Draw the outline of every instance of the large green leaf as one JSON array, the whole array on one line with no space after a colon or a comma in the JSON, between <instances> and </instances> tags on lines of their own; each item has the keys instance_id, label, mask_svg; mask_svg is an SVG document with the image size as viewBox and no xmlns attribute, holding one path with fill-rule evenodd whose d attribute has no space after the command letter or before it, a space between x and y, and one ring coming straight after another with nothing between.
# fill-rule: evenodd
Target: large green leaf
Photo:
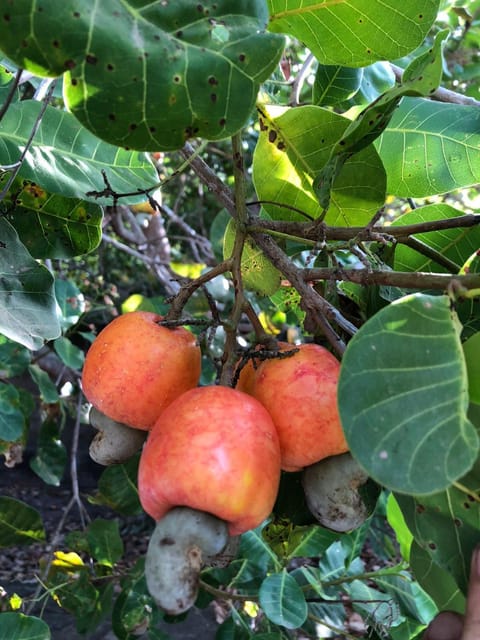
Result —
<instances>
[{"instance_id":1,"label":"large green leaf","mask_svg":"<svg viewBox=\"0 0 480 640\"><path fill-rule=\"evenodd\" d=\"M387 173L387 188L389 193L402 197L424 197L448 192L452 190L477 184L480 180L480 113L477 107L437 102L416 98L404 98L391 120L388 127L376 144Z\"/></svg>"},{"instance_id":2,"label":"large green leaf","mask_svg":"<svg viewBox=\"0 0 480 640\"><path fill-rule=\"evenodd\" d=\"M0 218L0 332L30 349L39 349L45 341L59 337L60 331L53 287L53 277L48 270L33 259L19 240L17 233L7 220Z\"/></svg>"},{"instance_id":3,"label":"large green leaf","mask_svg":"<svg viewBox=\"0 0 480 640\"><path fill-rule=\"evenodd\" d=\"M34 457L30 459L29 463L32 470L47 484L55 486L59 486L64 474L68 456L65 446L61 439L61 426L56 420L49 418L42 423L39 433L37 449Z\"/></svg>"},{"instance_id":4,"label":"large green leaf","mask_svg":"<svg viewBox=\"0 0 480 640\"><path fill-rule=\"evenodd\" d=\"M478 454L479 445L477 432L467 416L468 400L468 381L459 334L459 322L447 296L434 296L415 294L400 299L384 308L367 321L349 343L343 359L338 391L339 407L343 427L353 455L375 480L389 488L410 494L426 494L445 489L471 468Z\"/></svg>"},{"instance_id":5,"label":"large green leaf","mask_svg":"<svg viewBox=\"0 0 480 640\"><path fill-rule=\"evenodd\" d=\"M126 194L153 187L158 180L155 168L145 154L126 150L103 142L82 126L71 114L52 107L47 107L35 136L19 172L21 176L38 184L49 193L91 201L100 204L113 204L111 194L103 197L87 196L88 192L104 192L105 186L103 171L114 194ZM34 101L24 101L11 105L3 118L0 133L0 164L9 165L17 162L29 138L42 107L41 103ZM145 200L145 195L134 196L122 198L121 202L126 204ZM98 226L98 213L88 221ZM91 210L86 210L85 215L92 214Z\"/></svg>"},{"instance_id":6,"label":"large green leaf","mask_svg":"<svg viewBox=\"0 0 480 640\"><path fill-rule=\"evenodd\" d=\"M271 15L269 29L275 32L283 32L294 36L306 45L322 64L358 67L369 65L376 60L390 60L399 58L409 53L422 43L437 15L439 2L435 0L405 0L400 3L396 0L318 0L268 0L268 7Z\"/></svg>"},{"instance_id":7,"label":"large green leaf","mask_svg":"<svg viewBox=\"0 0 480 640\"><path fill-rule=\"evenodd\" d=\"M300 214L280 205L285 205L299 209L312 219L318 218L322 213L313 186L313 181L329 159L332 148L340 139L350 123L348 119L323 108L314 105L294 108L261 107L260 124L261 131L255 151L253 163L253 177L258 198L263 201L274 201L278 206L264 203L264 208L273 219L304 219ZM333 225L359 225L367 223L384 202L385 192L385 173L381 162L373 146L369 146L346 161L340 174L334 182L329 209L325 218L327 223Z\"/></svg>"},{"instance_id":8,"label":"large green leaf","mask_svg":"<svg viewBox=\"0 0 480 640\"><path fill-rule=\"evenodd\" d=\"M480 246L480 227L450 229L419 234L413 236L418 240L447 258L457 264L460 269L466 261ZM447 272L446 268L408 246L399 243L395 249L394 269L405 271L424 271ZM461 216L462 212L446 204L431 204L413 210L397 218L392 224L398 227L410 224L429 222Z\"/></svg>"},{"instance_id":9,"label":"large green leaf","mask_svg":"<svg viewBox=\"0 0 480 640\"><path fill-rule=\"evenodd\" d=\"M72 0L66 4L53 0L44 0L41 13L33 0L19 0L10 10L6 10L0 25L1 48L18 65L37 74L57 76L65 73L64 96L68 109L92 132L111 143L138 149L160 150L180 148L187 138L194 136L216 139L225 138L239 130L247 121L255 102L260 83L268 78L278 62L284 46L284 37L264 32L268 17L264 0L219 0L215 3L201 4L185 0L171 2L144 0Z\"/></svg>"},{"instance_id":10,"label":"large green leaf","mask_svg":"<svg viewBox=\"0 0 480 640\"><path fill-rule=\"evenodd\" d=\"M45 538L45 532L40 514L34 509L28 505L16 499L4 496L0 496L0 548L9 546L30 544L36 542L42 542Z\"/></svg>"},{"instance_id":11,"label":"large green leaf","mask_svg":"<svg viewBox=\"0 0 480 640\"><path fill-rule=\"evenodd\" d=\"M460 591L455 581L450 572L444 569L435 563L429 553L414 541L411 548L410 559L410 566L415 576L421 586L426 590L437 606L439 610L448 610L457 612L463 614L465 607L465 597Z\"/></svg>"},{"instance_id":12,"label":"large green leaf","mask_svg":"<svg viewBox=\"0 0 480 640\"><path fill-rule=\"evenodd\" d=\"M51 640L51 635L50 630L47 624L39 618L22 614L17 612L6 612L0 614L0 640Z\"/></svg>"},{"instance_id":13,"label":"large green leaf","mask_svg":"<svg viewBox=\"0 0 480 640\"><path fill-rule=\"evenodd\" d=\"M442 492L426 496L412 496L400 495L396 496L407 523L413 534L418 545L429 554L433 562L451 575L462 592L466 595L469 577L471 554L478 543L480 526L480 512L478 503L475 498L480 488L480 468L478 463L473 472L469 473L458 485L453 486Z\"/></svg>"},{"instance_id":14,"label":"large green leaf","mask_svg":"<svg viewBox=\"0 0 480 640\"><path fill-rule=\"evenodd\" d=\"M5 213L7 219L15 228L25 246L35 258L68 258L88 253L97 247L101 240L102 209L99 205L81 200L49 194L33 182L19 178L15 181L5 199L0 204L0 211Z\"/></svg>"}]
</instances>

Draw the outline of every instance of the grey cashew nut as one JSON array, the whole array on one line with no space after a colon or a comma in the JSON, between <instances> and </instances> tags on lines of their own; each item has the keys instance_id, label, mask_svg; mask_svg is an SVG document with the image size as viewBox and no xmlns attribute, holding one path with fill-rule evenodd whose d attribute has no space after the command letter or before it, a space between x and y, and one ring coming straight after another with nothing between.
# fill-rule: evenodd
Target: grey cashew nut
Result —
<instances>
[{"instance_id":1,"label":"grey cashew nut","mask_svg":"<svg viewBox=\"0 0 480 640\"><path fill-rule=\"evenodd\" d=\"M227 523L212 515L186 507L176 507L168 512L156 525L148 546L145 564L145 575L148 589L156 604L166 612L173 615L177 615L186 611L193 605L198 595L200 571L206 559L219 554L225 549L229 541Z\"/></svg>"},{"instance_id":2,"label":"grey cashew nut","mask_svg":"<svg viewBox=\"0 0 480 640\"><path fill-rule=\"evenodd\" d=\"M94 407L92 407L89 414L89 420L91 425L98 430L90 445L89 450L90 457L99 464L106 466L123 463L136 453L143 445L148 432L138 429L132 428L122 423L112 420L99 411Z\"/></svg>"},{"instance_id":3,"label":"grey cashew nut","mask_svg":"<svg viewBox=\"0 0 480 640\"><path fill-rule=\"evenodd\" d=\"M348 452L343 454L326 458L304 469L302 476L302 482L308 507L312 514L323 526L338 532L346 532L357 528L369 517L370 511L358 489L368 481L368 475Z\"/></svg>"}]
</instances>

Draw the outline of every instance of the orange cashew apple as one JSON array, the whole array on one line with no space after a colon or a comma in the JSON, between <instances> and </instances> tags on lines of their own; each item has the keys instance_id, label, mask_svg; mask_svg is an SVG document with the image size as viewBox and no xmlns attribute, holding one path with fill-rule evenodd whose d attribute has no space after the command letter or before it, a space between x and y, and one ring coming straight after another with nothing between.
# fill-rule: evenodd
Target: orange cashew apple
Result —
<instances>
[{"instance_id":1,"label":"orange cashew apple","mask_svg":"<svg viewBox=\"0 0 480 640\"><path fill-rule=\"evenodd\" d=\"M162 411L177 397L198 384L201 371L201 352L192 333L183 327L168 328L159 324L163 317L152 312L134 311L117 317L100 332L87 352L82 375L82 385L85 396L94 407L111 419L139 429L147 430L151 428Z\"/></svg>"},{"instance_id":2,"label":"orange cashew apple","mask_svg":"<svg viewBox=\"0 0 480 640\"><path fill-rule=\"evenodd\" d=\"M237 389L247 391L261 403L271 415L279 436L282 459L281 468L286 471L298 471L327 457L344 453L349 450L340 421L337 403L337 388L340 369L340 363L328 350L319 345L311 343L294 346L280 342L279 349L283 352L293 349L299 350L288 357L278 357L256 362L256 368L250 361L240 374Z\"/></svg>"},{"instance_id":3,"label":"orange cashew apple","mask_svg":"<svg viewBox=\"0 0 480 640\"><path fill-rule=\"evenodd\" d=\"M278 437L270 415L258 401L245 393L222 386L207 386L187 391L170 404L160 416L151 431L141 454L138 477L139 497L144 510L158 522L174 507L184 506L213 515L227 523L229 535L235 536L256 527L271 513L277 494L280 476L280 451Z\"/></svg>"}]
</instances>

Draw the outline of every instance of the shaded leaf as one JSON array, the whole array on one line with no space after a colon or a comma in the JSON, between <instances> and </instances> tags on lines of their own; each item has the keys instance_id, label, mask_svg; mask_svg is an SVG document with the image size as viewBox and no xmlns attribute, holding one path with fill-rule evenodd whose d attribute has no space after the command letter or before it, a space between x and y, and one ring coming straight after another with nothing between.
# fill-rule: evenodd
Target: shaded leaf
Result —
<instances>
[{"instance_id":1,"label":"shaded leaf","mask_svg":"<svg viewBox=\"0 0 480 640\"><path fill-rule=\"evenodd\" d=\"M396 498L404 515L407 525L412 532L418 545L429 554L433 562L451 575L462 592L466 595L470 569L470 561L472 553L478 542L480 526L480 510L478 506L478 493L480 489L480 465L478 460L473 470L457 483L445 491L426 496L409 496L397 494Z\"/></svg>"},{"instance_id":2,"label":"shaded leaf","mask_svg":"<svg viewBox=\"0 0 480 640\"><path fill-rule=\"evenodd\" d=\"M414 542L411 549L410 558L410 565L413 573L421 586L425 589L433 600L440 611L455 611L463 615L465 608L465 597L459 589L454 579L450 573L435 563L430 554L426 551L416 542Z\"/></svg>"},{"instance_id":3,"label":"shaded leaf","mask_svg":"<svg viewBox=\"0 0 480 640\"><path fill-rule=\"evenodd\" d=\"M273 622L289 629L293 629L301 627L307 618L308 608L303 592L293 576L284 569L282 572L273 574L266 577L261 586L259 592L259 602L266 616Z\"/></svg>"},{"instance_id":4,"label":"shaded leaf","mask_svg":"<svg viewBox=\"0 0 480 640\"><path fill-rule=\"evenodd\" d=\"M467 417L468 393L466 369L459 337L459 324L448 297L416 294L401 299L384 308L366 322L349 343L343 359L338 392L341 420L352 454L377 482L394 490L414 494L430 493L444 489L468 471L477 457L479 444L476 430Z\"/></svg>"},{"instance_id":5,"label":"shaded leaf","mask_svg":"<svg viewBox=\"0 0 480 640\"><path fill-rule=\"evenodd\" d=\"M69 328L77 323L81 315L85 310L85 298L74 282L70 280L64 280L57 278L55 282L55 292L60 313L60 322L64 330Z\"/></svg>"},{"instance_id":6,"label":"shaded leaf","mask_svg":"<svg viewBox=\"0 0 480 640\"><path fill-rule=\"evenodd\" d=\"M40 13L33 0L20 0L0 26L0 43L7 56L20 66L38 75L60 75L64 73L64 98L68 109L87 127L100 137L116 145L155 151L180 148L188 137L197 136L212 139L225 138L238 131L249 118L261 82L269 77L278 62L284 46L284 37L264 32L268 16L263 2L247 0L222 0L206 5L193 3L108 0L78 0L59 5L55 0L45 0ZM52 33L58 33L58 25L62 25L62 33L52 42Z\"/></svg>"},{"instance_id":7,"label":"shaded leaf","mask_svg":"<svg viewBox=\"0 0 480 640\"><path fill-rule=\"evenodd\" d=\"M111 195L103 197L87 196L90 191L103 192L105 186L103 170L112 190L119 195L153 187L158 180L154 166L145 154L131 151L103 142L80 124L72 114L49 106L43 115L41 123L19 172L20 176L38 184L50 194L59 194L65 198L78 198L98 204L113 204ZM13 164L17 162L39 115L42 104L36 101L24 101L10 106L2 121L0 136L0 156L2 164ZM100 212L98 207L89 207L78 202L75 214L77 227L81 228L82 216L93 216L83 224L83 229L89 229L90 235L87 243L91 246L97 241ZM64 199L56 199L48 203L51 210L66 207ZM145 195L122 198L122 205L145 200Z\"/></svg>"},{"instance_id":8,"label":"shaded leaf","mask_svg":"<svg viewBox=\"0 0 480 640\"><path fill-rule=\"evenodd\" d=\"M70 341L67 337L61 336L54 341L54 349L65 365L73 369L79 370L82 368L84 361L84 352Z\"/></svg>"},{"instance_id":9,"label":"shaded leaf","mask_svg":"<svg viewBox=\"0 0 480 640\"><path fill-rule=\"evenodd\" d=\"M427 245L459 266L458 271L467 259L480 245L480 227L449 229L418 234L412 237ZM429 204L415 209L398 217L391 225L398 227L409 224L424 223L461 216L463 212L447 204ZM395 247L394 266L395 270L410 271L424 271L447 272L446 267L435 262L431 259L409 247L400 243Z\"/></svg>"},{"instance_id":10,"label":"shaded leaf","mask_svg":"<svg viewBox=\"0 0 480 640\"><path fill-rule=\"evenodd\" d=\"M313 87L313 102L319 105L326 104L327 106L337 104L353 97L360 87L363 76L363 69L340 66L328 65L319 65L316 72Z\"/></svg>"},{"instance_id":11,"label":"shaded leaf","mask_svg":"<svg viewBox=\"0 0 480 640\"><path fill-rule=\"evenodd\" d=\"M338 0L334 3L328 2L305 3L304 0L268 0L268 5L271 16L269 26L270 31L288 33L304 43L322 64L335 64L359 67L368 65L377 60L387 60L400 58L409 53L422 43L436 17L439 4L438 0L405 0L400 4L395 0Z\"/></svg>"},{"instance_id":12,"label":"shaded leaf","mask_svg":"<svg viewBox=\"0 0 480 640\"><path fill-rule=\"evenodd\" d=\"M39 388L41 399L48 404L54 404L59 401L60 397L56 387L46 371L42 370L37 364L33 364L29 366L29 371L32 378Z\"/></svg>"},{"instance_id":13,"label":"shaded leaf","mask_svg":"<svg viewBox=\"0 0 480 640\"><path fill-rule=\"evenodd\" d=\"M47 624L39 618L32 616L27 616L23 614L15 612L6 612L0 614L0 640L51 640L51 635L50 630Z\"/></svg>"},{"instance_id":14,"label":"shaded leaf","mask_svg":"<svg viewBox=\"0 0 480 640\"><path fill-rule=\"evenodd\" d=\"M30 461L30 468L46 483L53 486L59 486L62 479L67 461L67 454L65 446L60 439L60 429L58 424L52 419L47 419L41 426L39 433L38 445L35 455Z\"/></svg>"},{"instance_id":15,"label":"shaded leaf","mask_svg":"<svg viewBox=\"0 0 480 640\"><path fill-rule=\"evenodd\" d=\"M404 98L392 118L388 127L376 144L387 173L387 186L388 192L400 197L424 197L474 185L480 182L480 113L476 107L443 103L416 98Z\"/></svg>"},{"instance_id":16,"label":"shaded leaf","mask_svg":"<svg viewBox=\"0 0 480 640\"><path fill-rule=\"evenodd\" d=\"M468 376L469 396L472 403L480 404L480 334L478 332L469 337L469 339L463 343L463 347L465 358Z\"/></svg>"},{"instance_id":17,"label":"shaded leaf","mask_svg":"<svg viewBox=\"0 0 480 640\"><path fill-rule=\"evenodd\" d=\"M3 378L8 378L20 375L25 372L30 362L31 356L29 351L17 343L13 342L6 342L0 345L0 376Z\"/></svg>"},{"instance_id":18,"label":"shaded leaf","mask_svg":"<svg viewBox=\"0 0 480 640\"><path fill-rule=\"evenodd\" d=\"M100 504L105 505L123 515L135 515L141 513L142 509L139 501L138 490L136 485L139 459L139 454L132 457L129 461L123 464L112 465L104 470L98 482L98 492L93 496L89 496L89 501L94 504Z\"/></svg>"},{"instance_id":19,"label":"shaded leaf","mask_svg":"<svg viewBox=\"0 0 480 640\"><path fill-rule=\"evenodd\" d=\"M59 337L60 329L57 317L52 275L48 270L33 259L19 239L15 230L5 219L0 217L0 322L0 333L32 350L40 348L45 341Z\"/></svg>"},{"instance_id":20,"label":"shaded leaf","mask_svg":"<svg viewBox=\"0 0 480 640\"><path fill-rule=\"evenodd\" d=\"M0 547L5 547L19 545L25 545L43 541L45 538L45 532L40 513L28 505L16 499L4 496L0 496Z\"/></svg>"},{"instance_id":21,"label":"shaded leaf","mask_svg":"<svg viewBox=\"0 0 480 640\"><path fill-rule=\"evenodd\" d=\"M122 540L120 536L118 522L115 520L106 520L97 518L89 526L87 532L87 538L92 555L98 563L112 568L122 557L124 549Z\"/></svg>"},{"instance_id":22,"label":"shaded leaf","mask_svg":"<svg viewBox=\"0 0 480 640\"><path fill-rule=\"evenodd\" d=\"M0 384L0 440L8 442L13 442L19 439L22 435L25 425L25 417L22 411L19 392L13 384Z\"/></svg>"},{"instance_id":23,"label":"shaded leaf","mask_svg":"<svg viewBox=\"0 0 480 640\"><path fill-rule=\"evenodd\" d=\"M29 252L36 258L68 258L88 253L97 247L101 239L102 210L99 205L57 195L48 194L36 184L26 180L17 178L3 202L7 220L13 225Z\"/></svg>"}]
</instances>

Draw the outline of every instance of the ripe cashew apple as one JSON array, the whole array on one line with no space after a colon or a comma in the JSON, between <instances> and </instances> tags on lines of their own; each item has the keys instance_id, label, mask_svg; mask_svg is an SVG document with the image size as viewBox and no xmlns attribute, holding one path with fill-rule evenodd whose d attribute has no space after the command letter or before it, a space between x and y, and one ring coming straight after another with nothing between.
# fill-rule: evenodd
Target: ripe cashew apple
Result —
<instances>
[{"instance_id":1,"label":"ripe cashew apple","mask_svg":"<svg viewBox=\"0 0 480 640\"><path fill-rule=\"evenodd\" d=\"M220 386L207 386L187 391L171 403L160 416L150 432L141 455L138 476L139 497L144 510L158 522L173 507L184 506L211 514L228 523L228 534L234 536L256 527L271 513L277 494L280 477L280 451L278 437L270 415L258 401L243 392Z\"/></svg>"},{"instance_id":2,"label":"ripe cashew apple","mask_svg":"<svg viewBox=\"0 0 480 640\"><path fill-rule=\"evenodd\" d=\"M237 389L247 391L260 402L271 415L279 436L282 460L282 469L286 471L298 471L325 458L347 452L348 448L341 425L337 402L337 388L340 369L340 363L328 350L319 345L311 343L294 346L287 343L279 343L279 350L285 354L288 350L298 350L288 357L278 357L260 361L250 362L240 373Z\"/></svg>"},{"instance_id":3,"label":"ripe cashew apple","mask_svg":"<svg viewBox=\"0 0 480 640\"><path fill-rule=\"evenodd\" d=\"M111 419L139 429L150 430L162 411L177 397L198 384L201 371L201 352L192 333L183 327L168 328L159 324L163 317L152 312L134 311L117 317L99 333L86 354L82 377L82 385L85 396L94 407Z\"/></svg>"},{"instance_id":4,"label":"ripe cashew apple","mask_svg":"<svg viewBox=\"0 0 480 640\"><path fill-rule=\"evenodd\" d=\"M280 477L280 451L277 433L268 412L252 397L226 386L198 387L186 392L169 405L159 418L150 433L141 455L138 477L139 496L143 507L157 522L148 547L145 565L145 575L149 591L156 603L168 613L177 615L189 609L197 598L200 570L204 564L222 562L235 551L236 541L233 537L257 526L270 514L276 498Z\"/></svg>"}]
</instances>

